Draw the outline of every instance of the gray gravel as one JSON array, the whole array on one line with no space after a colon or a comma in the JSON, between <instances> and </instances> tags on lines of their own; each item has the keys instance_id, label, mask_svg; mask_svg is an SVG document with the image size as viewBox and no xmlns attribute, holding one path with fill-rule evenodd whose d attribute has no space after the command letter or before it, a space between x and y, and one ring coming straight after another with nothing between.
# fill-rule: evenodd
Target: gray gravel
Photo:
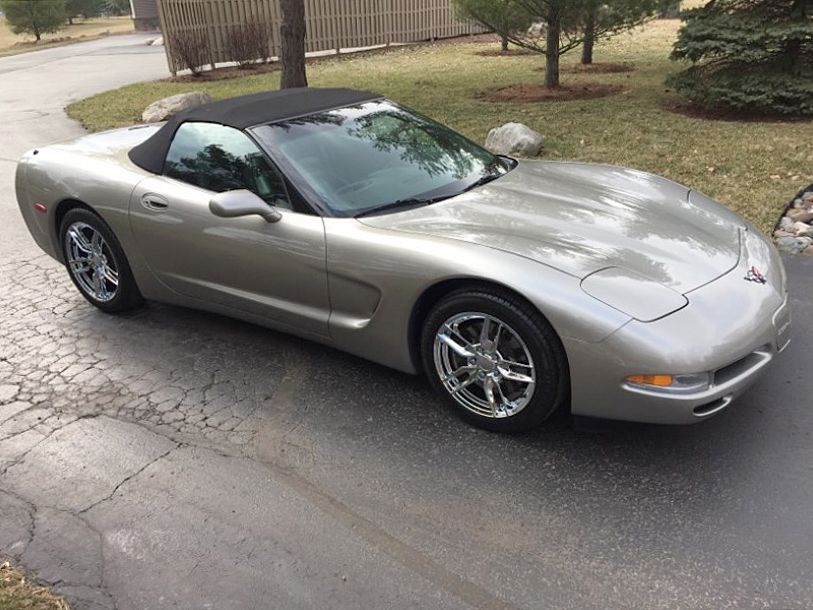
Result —
<instances>
[{"instance_id":1,"label":"gray gravel","mask_svg":"<svg viewBox=\"0 0 813 610\"><path fill-rule=\"evenodd\" d=\"M17 119L0 124L0 433L0 554L8 555L67 595L76 608L455 608L464 607L813 608L813 380L809 367L813 328L806 310L813 301L813 257L788 259L795 339L765 379L726 413L687 429L612 423L577 429L563 416L536 434L506 438L468 428L438 405L422 381L313 344L212 315L153 304L129 316L111 317L91 309L74 290L64 270L39 252L25 231L13 198L13 162L26 148L80 133L59 111L67 99L165 72L163 54L135 37L118 37L0 61L0 112Z\"/></svg>"}]
</instances>

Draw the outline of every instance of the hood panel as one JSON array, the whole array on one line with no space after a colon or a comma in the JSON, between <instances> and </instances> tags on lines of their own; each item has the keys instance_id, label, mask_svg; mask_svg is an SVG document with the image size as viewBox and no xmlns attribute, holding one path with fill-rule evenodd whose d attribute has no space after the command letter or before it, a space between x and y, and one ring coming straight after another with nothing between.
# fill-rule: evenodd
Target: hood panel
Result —
<instances>
[{"instance_id":1,"label":"hood panel","mask_svg":"<svg viewBox=\"0 0 813 610\"><path fill-rule=\"evenodd\" d=\"M740 249L738 218L717 204L693 205L688 200L689 189L662 178L630 169L574 163L521 162L515 169L499 179L457 197L422 208L359 219L364 223L376 227L457 239L514 253L543 263L580 278L606 267L624 268L683 293L707 283L731 270L738 261Z\"/></svg>"}]
</instances>

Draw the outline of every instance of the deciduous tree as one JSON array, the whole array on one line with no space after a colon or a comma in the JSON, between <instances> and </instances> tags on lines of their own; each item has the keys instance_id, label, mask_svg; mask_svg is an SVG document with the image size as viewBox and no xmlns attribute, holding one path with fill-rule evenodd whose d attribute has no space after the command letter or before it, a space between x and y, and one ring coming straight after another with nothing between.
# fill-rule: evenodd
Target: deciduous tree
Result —
<instances>
[{"instance_id":1,"label":"deciduous tree","mask_svg":"<svg viewBox=\"0 0 813 610\"><path fill-rule=\"evenodd\" d=\"M0 9L4 14L6 20L14 34L25 33L33 34L38 42L43 34L56 31L62 28L66 21L65 0L0 0Z\"/></svg>"},{"instance_id":2,"label":"deciduous tree","mask_svg":"<svg viewBox=\"0 0 813 610\"><path fill-rule=\"evenodd\" d=\"M282 66L280 88L286 88L303 87L307 86L305 59L305 42L306 28L304 0L281 0L280 4L282 13L281 32L281 62Z\"/></svg>"}]
</instances>

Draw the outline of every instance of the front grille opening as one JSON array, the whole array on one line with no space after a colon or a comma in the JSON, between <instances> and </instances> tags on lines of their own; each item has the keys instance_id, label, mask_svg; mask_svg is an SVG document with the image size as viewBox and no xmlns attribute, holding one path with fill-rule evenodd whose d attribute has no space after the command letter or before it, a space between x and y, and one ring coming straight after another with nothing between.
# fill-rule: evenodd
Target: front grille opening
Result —
<instances>
[{"instance_id":1,"label":"front grille opening","mask_svg":"<svg viewBox=\"0 0 813 610\"><path fill-rule=\"evenodd\" d=\"M749 354L733 363L715 371L714 376L714 384L721 385L736 378L757 366L766 359L765 347L760 349Z\"/></svg>"}]
</instances>

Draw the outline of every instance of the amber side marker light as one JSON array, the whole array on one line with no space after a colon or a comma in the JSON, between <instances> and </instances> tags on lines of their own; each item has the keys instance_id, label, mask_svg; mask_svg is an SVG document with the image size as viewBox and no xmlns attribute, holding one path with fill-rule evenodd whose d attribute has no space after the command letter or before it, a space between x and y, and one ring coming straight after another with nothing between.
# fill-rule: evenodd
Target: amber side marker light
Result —
<instances>
[{"instance_id":1,"label":"amber side marker light","mask_svg":"<svg viewBox=\"0 0 813 610\"><path fill-rule=\"evenodd\" d=\"M35 203L34 205L33 203L33 208L38 212L42 213L46 213L47 211L47 206L41 203Z\"/></svg>"},{"instance_id":2,"label":"amber side marker light","mask_svg":"<svg viewBox=\"0 0 813 610\"><path fill-rule=\"evenodd\" d=\"M650 385L660 387L670 387L673 383L673 377L670 375L633 375L627 377L627 382L643 385Z\"/></svg>"}]
</instances>

